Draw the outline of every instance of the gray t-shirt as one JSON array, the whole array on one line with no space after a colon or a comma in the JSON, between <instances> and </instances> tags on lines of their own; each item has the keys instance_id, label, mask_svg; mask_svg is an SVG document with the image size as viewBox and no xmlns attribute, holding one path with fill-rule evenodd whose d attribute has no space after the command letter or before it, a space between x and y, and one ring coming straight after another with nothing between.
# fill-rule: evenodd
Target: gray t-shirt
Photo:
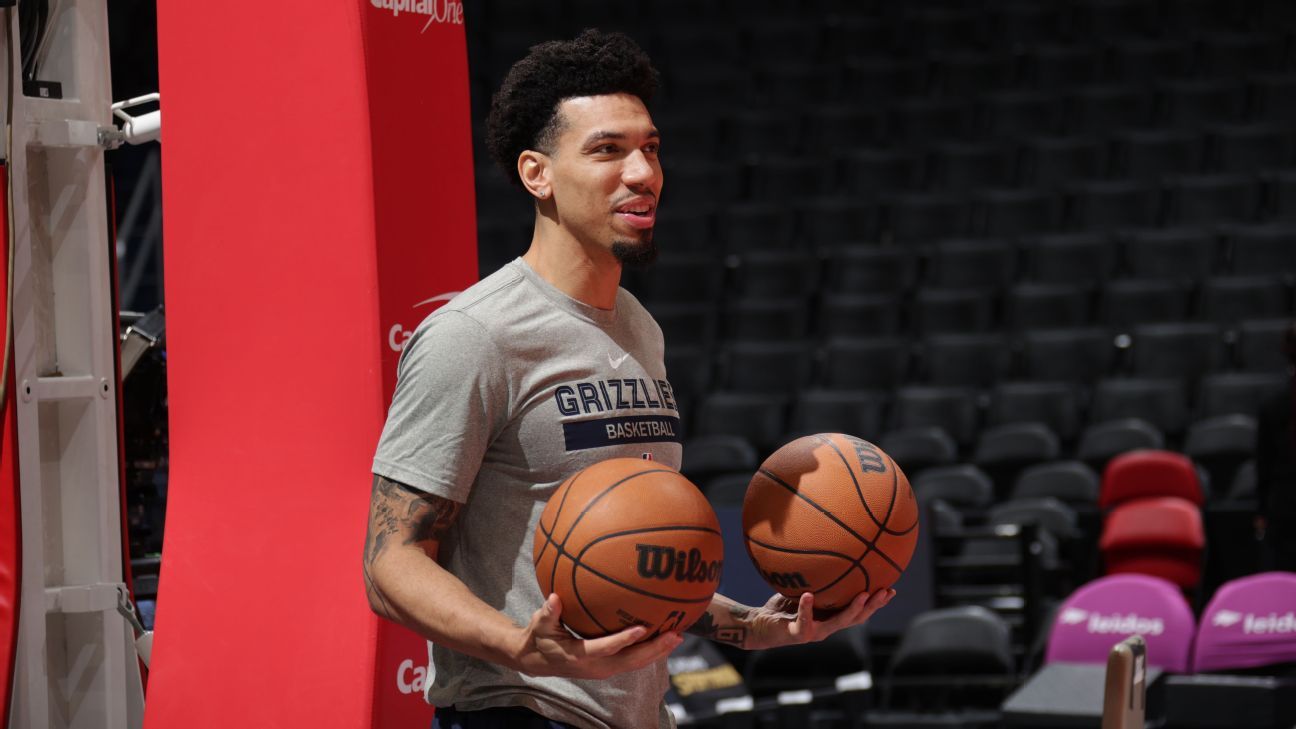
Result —
<instances>
[{"instance_id":1,"label":"gray t-shirt","mask_svg":"<svg viewBox=\"0 0 1296 729\"><path fill-rule=\"evenodd\" d=\"M479 597L523 626L544 601L531 562L534 528L549 497L566 478L588 465L613 457L646 457L678 469L681 457L679 416L663 363L664 345L660 328L633 295L619 289L614 310L600 310L570 298L537 275L524 260L517 259L471 287L424 320L407 343L399 362L397 386L373 464L375 474L464 504L457 522L442 540L438 561ZM674 726L662 699L669 683L665 661L602 681L529 676L429 643L431 667L426 694L429 703L469 710L503 706L526 706L552 719L580 727L633 729Z\"/></svg>"}]
</instances>

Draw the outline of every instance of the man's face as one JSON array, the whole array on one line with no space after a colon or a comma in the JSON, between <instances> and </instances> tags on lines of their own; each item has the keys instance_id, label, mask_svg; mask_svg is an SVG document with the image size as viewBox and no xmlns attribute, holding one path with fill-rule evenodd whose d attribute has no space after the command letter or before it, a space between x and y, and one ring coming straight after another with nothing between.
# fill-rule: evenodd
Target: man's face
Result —
<instances>
[{"instance_id":1,"label":"man's face","mask_svg":"<svg viewBox=\"0 0 1296 729\"><path fill-rule=\"evenodd\" d=\"M656 257L652 236L663 177L658 157L659 135L643 102L631 93L569 98L558 106L560 126L551 157L551 188L558 220L588 251L604 250L624 264L641 266Z\"/></svg>"}]
</instances>

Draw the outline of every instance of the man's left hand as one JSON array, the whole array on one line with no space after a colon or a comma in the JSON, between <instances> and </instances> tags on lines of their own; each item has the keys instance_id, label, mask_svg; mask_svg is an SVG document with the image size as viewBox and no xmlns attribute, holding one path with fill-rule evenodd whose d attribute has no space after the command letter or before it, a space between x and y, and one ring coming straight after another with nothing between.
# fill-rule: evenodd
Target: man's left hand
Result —
<instances>
[{"instance_id":1,"label":"man's left hand","mask_svg":"<svg viewBox=\"0 0 1296 729\"><path fill-rule=\"evenodd\" d=\"M849 605L820 619L815 618L814 598L811 592L803 593L798 600L776 593L761 607L753 609L747 620L750 631L749 648L758 649L820 641L842 629L864 623L878 610L890 602L897 592L887 587L872 594L862 593L854 598Z\"/></svg>"}]
</instances>

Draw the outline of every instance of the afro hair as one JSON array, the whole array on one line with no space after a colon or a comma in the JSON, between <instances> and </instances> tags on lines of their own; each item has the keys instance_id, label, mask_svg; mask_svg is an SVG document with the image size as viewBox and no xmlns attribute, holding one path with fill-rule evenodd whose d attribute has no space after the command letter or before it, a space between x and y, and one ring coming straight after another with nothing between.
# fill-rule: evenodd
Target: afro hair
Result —
<instances>
[{"instance_id":1,"label":"afro hair","mask_svg":"<svg viewBox=\"0 0 1296 729\"><path fill-rule=\"evenodd\" d=\"M492 157L512 182L521 186L516 167L519 154L528 149L549 153L560 124L557 112L560 103L569 98L618 93L632 94L648 104L657 88L658 75L644 51L629 37L621 33L587 29L571 41L549 41L532 47L528 55L513 65L493 99L487 121L487 146Z\"/></svg>"}]
</instances>

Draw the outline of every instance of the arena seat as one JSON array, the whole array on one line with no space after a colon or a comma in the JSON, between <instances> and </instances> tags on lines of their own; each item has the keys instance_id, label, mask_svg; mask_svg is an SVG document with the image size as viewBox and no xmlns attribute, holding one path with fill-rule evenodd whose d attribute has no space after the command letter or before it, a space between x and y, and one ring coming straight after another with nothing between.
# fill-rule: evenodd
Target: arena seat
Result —
<instances>
[{"instance_id":1,"label":"arena seat","mask_svg":"<svg viewBox=\"0 0 1296 729\"><path fill-rule=\"evenodd\" d=\"M1193 503L1179 497L1154 497L1133 500L1118 505L1108 513L1099 542L1106 573L1111 574L1134 573L1162 577L1184 589L1192 589L1199 585L1202 572L1202 561L1205 539L1200 508Z\"/></svg>"},{"instance_id":2,"label":"arena seat","mask_svg":"<svg viewBox=\"0 0 1296 729\"><path fill-rule=\"evenodd\" d=\"M730 434L712 434L696 436L687 440L684 446L681 472L698 486L715 476L736 472L748 474L754 473L760 462L756 449L744 438Z\"/></svg>"},{"instance_id":3,"label":"arena seat","mask_svg":"<svg viewBox=\"0 0 1296 729\"><path fill-rule=\"evenodd\" d=\"M1011 493L1011 499L1052 497L1071 506L1092 507L1097 504L1100 481L1098 474L1083 462L1061 460L1026 468L1018 477Z\"/></svg>"},{"instance_id":4,"label":"arena seat","mask_svg":"<svg viewBox=\"0 0 1296 729\"><path fill-rule=\"evenodd\" d=\"M1210 129L1210 151L1211 165L1222 172L1252 174L1258 171L1285 167L1291 160L1293 147L1289 129L1282 125L1270 123L1251 123L1218 125Z\"/></svg>"},{"instance_id":5,"label":"arena seat","mask_svg":"<svg viewBox=\"0 0 1296 729\"><path fill-rule=\"evenodd\" d=\"M1206 607L1198 630L1193 658L1193 671L1212 672L1254 668L1296 662L1296 572L1267 572L1235 579L1220 586Z\"/></svg>"},{"instance_id":6,"label":"arena seat","mask_svg":"<svg viewBox=\"0 0 1296 729\"><path fill-rule=\"evenodd\" d=\"M635 276L628 286L644 304L661 303L711 303L719 300L722 288L724 270L718 266L710 256L694 254L665 258L654 265L653 275Z\"/></svg>"},{"instance_id":7,"label":"arena seat","mask_svg":"<svg viewBox=\"0 0 1296 729\"><path fill-rule=\"evenodd\" d=\"M707 395L698 403L693 435L732 434L747 438L762 454L771 452L781 444L779 440L786 431L788 398L780 394L718 392Z\"/></svg>"},{"instance_id":8,"label":"arena seat","mask_svg":"<svg viewBox=\"0 0 1296 729\"><path fill-rule=\"evenodd\" d=\"M1015 663L1011 650L1010 628L1003 618L981 606L963 606L930 610L915 617L904 632L888 670L882 701L884 710L917 708L924 714L947 712L956 707L963 710L946 719L959 722L954 726L982 726L986 724L972 722L997 721L997 715L958 716L971 707L995 708L1016 681ZM870 712L869 726L920 726L911 715L902 723L884 712Z\"/></svg>"},{"instance_id":9,"label":"arena seat","mask_svg":"<svg viewBox=\"0 0 1296 729\"><path fill-rule=\"evenodd\" d=\"M1113 457L1108 463L1103 473L1098 505L1106 510L1124 503L1148 498L1167 497L1179 498L1199 507L1205 502L1200 481L1192 461L1182 454L1164 450L1146 449L1126 453Z\"/></svg>"},{"instance_id":10,"label":"arena seat","mask_svg":"<svg viewBox=\"0 0 1296 729\"><path fill-rule=\"evenodd\" d=\"M1116 270L1117 250L1115 241L1108 234L1088 232L1076 233L1053 234L1026 239L1024 247L1026 255L1026 270L1030 280L1047 283L1098 284L1107 281Z\"/></svg>"},{"instance_id":11,"label":"arena seat","mask_svg":"<svg viewBox=\"0 0 1296 729\"><path fill-rule=\"evenodd\" d=\"M1169 378L1107 378L1095 384L1091 401L1090 418L1093 423L1100 423L1129 418L1141 418L1165 434L1174 437L1181 436L1188 424L1189 414L1187 399L1188 391L1183 380Z\"/></svg>"},{"instance_id":12,"label":"arena seat","mask_svg":"<svg viewBox=\"0 0 1296 729\"><path fill-rule=\"evenodd\" d=\"M830 293L823 296L817 321L818 334L822 339L845 338L871 338L895 336L901 331L901 296L897 294L882 293L874 294L842 294Z\"/></svg>"},{"instance_id":13,"label":"arena seat","mask_svg":"<svg viewBox=\"0 0 1296 729\"><path fill-rule=\"evenodd\" d=\"M1021 339L1024 373L1027 377L1038 380L1087 383L1108 375L1115 367L1117 351L1114 346L1111 333L1104 328L1089 327L1085 328L1028 331L1023 333Z\"/></svg>"},{"instance_id":14,"label":"arena seat","mask_svg":"<svg viewBox=\"0 0 1296 729\"><path fill-rule=\"evenodd\" d=\"M941 427L960 445L971 445L981 420L976 391L971 388L907 386L899 389L894 393L891 421L894 430L925 427Z\"/></svg>"},{"instance_id":15,"label":"arena seat","mask_svg":"<svg viewBox=\"0 0 1296 729\"><path fill-rule=\"evenodd\" d=\"M1093 136L1079 135L1075 136L1039 136L1028 139L1022 144L1019 177L1021 183L1049 189L1055 189L1073 182L1099 178L1107 171L1107 156L1105 145ZM1007 113L996 110L985 112L992 115ZM1022 115L1039 112L1033 109L1027 109Z\"/></svg>"},{"instance_id":16,"label":"arena seat","mask_svg":"<svg viewBox=\"0 0 1296 729\"><path fill-rule=\"evenodd\" d=\"M1275 319L1248 319L1241 322L1238 328L1237 350L1238 362L1241 369L1248 372L1279 373L1285 372L1289 364L1282 350L1281 345L1286 330L1291 325L1287 317Z\"/></svg>"},{"instance_id":17,"label":"arena seat","mask_svg":"<svg viewBox=\"0 0 1296 729\"><path fill-rule=\"evenodd\" d=\"M1220 245L1214 231L1199 227L1185 227L1164 229L1145 229L1129 231L1120 236L1124 245L1126 267L1132 277L1139 278L1201 278L1220 268Z\"/></svg>"},{"instance_id":18,"label":"arena seat","mask_svg":"<svg viewBox=\"0 0 1296 729\"><path fill-rule=\"evenodd\" d=\"M1188 42L1177 38L1130 38L1117 40L1109 47L1110 72L1111 76L1128 82L1147 83L1186 75L1193 62L1192 48Z\"/></svg>"},{"instance_id":19,"label":"arena seat","mask_svg":"<svg viewBox=\"0 0 1296 729\"><path fill-rule=\"evenodd\" d=\"M927 469L913 479L912 485L916 496L921 500L939 499L964 512L976 513L987 509L994 501L994 487L990 479L982 470L971 464L938 466Z\"/></svg>"},{"instance_id":20,"label":"arena seat","mask_svg":"<svg viewBox=\"0 0 1296 729\"><path fill-rule=\"evenodd\" d=\"M831 191L831 168L829 162L817 156L791 156L781 155L753 157L747 160L751 198L758 201L796 202L815 198Z\"/></svg>"},{"instance_id":21,"label":"arena seat","mask_svg":"<svg viewBox=\"0 0 1296 729\"><path fill-rule=\"evenodd\" d=\"M1072 227L1079 230L1096 231L1113 231L1127 227L1156 225L1160 220L1161 198L1160 190L1154 185L1140 181L1107 180L1076 183L1067 186L1068 208L1067 219Z\"/></svg>"},{"instance_id":22,"label":"arena seat","mask_svg":"<svg viewBox=\"0 0 1296 729\"><path fill-rule=\"evenodd\" d=\"M972 205L970 231L973 235L996 236L1017 236L1051 232L1060 229L1061 206L1059 197L1048 191L1039 189L984 189L972 193L970 197Z\"/></svg>"},{"instance_id":23,"label":"arena seat","mask_svg":"<svg viewBox=\"0 0 1296 729\"><path fill-rule=\"evenodd\" d=\"M1131 361L1133 374L1144 377L1169 377L1195 381L1203 375L1223 369L1226 355L1222 333L1216 324L1204 322L1145 324L1134 327L1132 334Z\"/></svg>"},{"instance_id":24,"label":"arena seat","mask_svg":"<svg viewBox=\"0 0 1296 729\"><path fill-rule=\"evenodd\" d=\"M786 297L778 299L751 299L729 300L724 302L722 328L723 335L727 340L743 341L794 341L804 339L808 333L808 307L806 301L798 297Z\"/></svg>"},{"instance_id":25,"label":"arena seat","mask_svg":"<svg viewBox=\"0 0 1296 729\"><path fill-rule=\"evenodd\" d=\"M738 257L730 291L734 297L755 299L806 298L819 288L822 262L816 255L803 251L754 251ZM649 278L662 277L661 272L654 270ZM711 263L712 270L719 269L715 263Z\"/></svg>"},{"instance_id":26,"label":"arena seat","mask_svg":"<svg viewBox=\"0 0 1296 729\"><path fill-rule=\"evenodd\" d=\"M794 231L795 219L790 210L758 202L744 202L729 205L719 212L717 218L717 231L726 251L733 253L742 253L755 250L791 249L795 240Z\"/></svg>"},{"instance_id":27,"label":"arena seat","mask_svg":"<svg viewBox=\"0 0 1296 729\"><path fill-rule=\"evenodd\" d=\"M1024 79L1033 86L1042 89L1066 88L1091 83L1099 77L1100 61L1096 48L1049 42L1041 42L1024 49L1022 56Z\"/></svg>"},{"instance_id":28,"label":"arena seat","mask_svg":"<svg viewBox=\"0 0 1296 729\"><path fill-rule=\"evenodd\" d=\"M1254 417L1240 414L1231 414L1210 418L1194 423L1189 429L1184 446L1184 453L1207 472L1217 494L1231 484L1241 464L1255 456L1257 425Z\"/></svg>"},{"instance_id":29,"label":"arena seat","mask_svg":"<svg viewBox=\"0 0 1296 729\"><path fill-rule=\"evenodd\" d=\"M1229 80L1203 79L1173 79L1160 82L1156 87L1157 104L1159 121L1169 126L1188 128L1201 126L1212 123L1237 121L1241 119L1245 109L1245 85Z\"/></svg>"},{"instance_id":30,"label":"arena seat","mask_svg":"<svg viewBox=\"0 0 1296 729\"><path fill-rule=\"evenodd\" d=\"M1066 95L1065 129L1073 133L1098 133L1106 130L1141 127L1148 124L1153 110L1152 99L1146 91L1132 84L1095 84L1075 88Z\"/></svg>"},{"instance_id":31,"label":"arena seat","mask_svg":"<svg viewBox=\"0 0 1296 729\"><path fill-rule=\"evenodd\" d=\"M1205 318L1225 326L1234 327L1245 318L1279 318L1291 312L1289 289L1278 275L1256 275L1212 276L1201 283L1201 312Z\"/></svg>"},{"instance_id":32,"label":"arena seat","mask_svg":"<svg viewBox=\"0 0 1296 729\"><path fill-rule=\"evenodd\" d=\"M1249 83L1251 102L1251 113L1253 119L1271 122L1289 122L1296 119L1296 75L1289 72L1266 72L1250 76Z\"/></svg>"},{"instance_id":33,"label":"arena seat","mask_svg":"<svg viewBox=\"0 0 1296 729\"><path fill-rule=\"evenodd\" d=\"M912 305L912 324L915 331L926 334L988 331L994 328L995 300L994 289L980 288L945 288L923 287L916 292Z\"/></svg>"},{"instance_id":34,"label":"arena seat","mask_svg":"<svg viewBox=\"0 0 1296 729\"><path fill-rule=\"evenodd\" d=\"M822 641L755 651L749 657L744 669L744 679L752 695L759 697L773 695L781 692L832 687L838 677L870 670L871 662L865 626L855 626L834 633Z\"/></svg>"},{"instance_id":35,"label":"arena seat","mask_svg":"<svg viewBox=\"0 0 1296 729\"><path fill-rule=\"evenodd\" d=\"M783 109L747 109L734 110L721 120L720 130L721 138L726 141L721 147L722 151L729 156L740 159L753 155L768 154L772 152L789 152L795 148L799 132L799 119L795 114Z\"/></svg>"},{"instance_id":36,"label":"arena seat","mask_svg":"<svg viewBox=\"0 0 1296 729\"><path fill-rule=\"evenodd\" d=\"M1017 263L1017 249L1004 240L954 240L939 241L928 250L929 261L925 282L934 286L950 288L973 287L998 287L1006 285L1016 277Z\"/></svg>"},{"instance_id":37,"label":"arena seat","mask_svg":"<svg viewBox=\"0 0 1296 729\"><path fill-rule=\"evenodd\" d=\"M1121 574L1100 577L1077 589L1059 607L1050 631L1045 657L1046 663L1061 662L1105 664L1113 645L1132 635L1141 634L1147 643L1147 664L1180 674L1190 671L1191 651L1195 622L1190 606L1176 585L1160 577L1138 574Z\"/></svg>"},{"instance_id":38,"label":"arena seat","mask_svg":"<svg viewBox=\"0 0 1296 729\"><path fill-rule=\"evenodd\" d=\"M917 153L907 150L871 147L857 147L838 152L836 158L842 190L867 199L877 198L882 192L888 194L899 191L915 191L922 182L922 163ZM840 144L840 139L833 139L833 144Z\"/></svg>"},{"instance_id":39,"label":"arena seat","mask_svg":"<svg viewBox=\"0 0 1296 729\"><path fill-rule=\"evenodd\" d=\"M1169 223L1196 225L1247 222L1256 219L1260 206L1260 192L1257 178L1250 175L1236 174L1204 174L1181 176L1168 181L1165 220Z\"/></svg>"},{"instance_id":40,"label":"arena seat","mask_svg":"<svg viewBox=\"0 0 1296 729\"><path fill-rule=\"evenodd\" d=\"M976 103L977 125L981 133L989 138L1015 142L1023 137L1034 137L1033 144L1027 143L1032 156L1028 174L1018 180L1048 186L1064 181L1091 176L1097 171L1079 160L1076 149L1094 151L1083 143L1077 145L1075 138L1063 139L1040 136L1056 133L1060 126L1060 102L1057 94L1047 91L1007 90L981 94Z\"/></svg>"},{"instance_id":41,"label":"arena seat","mask_svg":"<svg viewBox=\"0 0 1296 729\"><path fill-rule=\"evenodd\" d=\"M670 343L671 347L708 347L714 343L717 335L717 319L714 306L708 303L670 303L649 301L646 305L661 328L666 342Z\"/></svg>"},{"instance_id":42,"label":"arena seat","mask_svg":"<svg viewBox=\"0 0 1296 729\"><path fill-rule=\"evenodd\" d=\"M1078 386L1063 382L1031 381L1027 382L1000 382L990 391L990 403L986 421L988 426L998 426L1013 423L1031 422L1042 423L1063 440L1070 441L1078 434L1080 423L1080 408L1081 392Z\"/></svg>"},{"instance_id":43,"label":"arena seat","mask_svg":"<svg viewBox=\"0 0 1296 729\"><path fill-rule=\"evenodd\" d=\"M889 337L885 338L835 338L828 341L824 349L824 361L819 382L825 387L831 389L891 389L905 382L909 373L910 354L908 342L901 338Z\"/></svg>"},{"instance_id":44,"label":"arena seat","mask_svg":"<svg viewBox=\"0 0 1296 729\"><path fill-rule=\"evenodd\" d=\"M879 211L875 203L855 196L851 197L823 197L802 202L797 207L798 228L801 239L812 245L838 244L844 241L865 241L875 239L878 231Z\"/></svg>"},{"instance_id":45,"label":"arena seat","mask_svg":"<svg viewBox=\"0 0 1296 729\"><path fill-rule=\"evenodd\" d=\"M956 139L965 138L971 126L971 115L968 103L962 100L939 98L910 97L899 100L888 110L888 133L893 140L902 144L914 146L924 145L935 139Z\"/></svg>"},{"instance_id":46,"label":"arena seat","mask_svg":"<svg viewBox=\"0 0 1296 729\"><path fill-rule=\"evenodd\" d=\"M1092 325L1092 290L1089 286L1081 284L1022 282L1013 286L1008 290L1005 300L1005 325L1012 330L1073 328Z\"/></svg>"},{"instance_id":47,"label":"arena seat","mask_svg":"<svg viewBox=\"0 0 1296 729\"><path fill-rule=\"evenodd\" d=\"M1296 273L1296 226L1277 223L1230 227L1226 235L1230 249L1233 272L1244 274L1268 274L1281 273L1289 275Z\"/></svg>"},{"instance_id":48,"label":"arena seat","mask_svg":"<svg viewBox=\"0 0 1296 729\"><path fill-rule=\"evenodd\" d=\"M894 294L904 292L915 283L917 276L917 259L914 252L905 248L885 248L853 246L841 248L833 252L829 260L827 273L829 290L835 293L855 295L874 295L884 293Z\"/></svg>"},{"instance_id":49,"label":"arena seat","mask_svg":"<svg viewBox=\"0 0 1296 729\"><path fill-rule=\"evenodd\" d=\"M964 196L936 193L902 193L889 195L882 199L886 211L884 228L894 240L905 243L931 241L960 236L966 231L969 220L968 207Z\"/></svg>"},{"instance_id":50,"label":"arena seat","mask_svg":"<svg viewBox=\"0 0 1296 729\"><path fill-rule=\"evenodd\" d=\"M1192 284L1185 280L1155 278L1151 279L1126 279L1111 281L1099 291L1099 319L1108 325L1126 329L1136 324L1184 321L1189 319L1192 295Z\"/></svg>"},{"instance_id":51,"label":"arena seat","mask_svg":"<svg viewBox=\"0 0 1296 729\"><path fill-rule=\"evenodd\" d=\"M1267 398L1283 391L1287 383L1286 375L1279 373L1261 373L1240 372L1209 375L1200 381L1196 398L1196 418L1203 419L1232 414L1239 414L1255 417L1261 403Z\"/></svg>"},{"instance_id":52,"label":"arena seat","mask_svg":"<svg viewBox=\"0 0 1296 729\"><path fill-rule=\"evenodd\" d=\"M883 433L885 408L889 400L885 391L871 390L841 390L812 389L799 392L793 404L787 440L809 434L831 432L851 434L871 441L881 438Z\"/></svg>"},{"instance_id":53,"label":"arena seat","mask_svg":"<svg viewBox=\"0 0 1296 729\"><path fill-rule=\"evenodd\" d=\"M873 141L880 137L882 122L879 110L857 106L845 101L833 101L826 103L812 103L806 110L802 142L802 147L806 152L822 154L826 150L836 149L844 139L855 140L863 139ZM836 164L841 160L837 154L830 158ZM832 71L831 75L835 81L838 74ZM816 68L815 73L824 73L822 69ZM835 94L824 98L839 98Z\"/></svg>"},{"instance_id":54,"label":"arena seat","mask_svg":"<svg viewBox=\"0 0 1296 729\"><path fill-rule=\"evenodd\" d=\"M1155 180L1169 175L1194 173L1200 171L1205 163L1204 142L1199 134L1187 130L1167 129L1135 129L1117 132L1113 136L1113 172L1120 177L1142 180Z\"/></svg>"},{"instance_id":55,"label":"arena seat","mask_svg":"<svg viewBox=\"0 0 1296 729\"><path fill-rule=\"evenodd\" d=\"M1002 334L989 333L985 334L935 334L922 339L920 360L923 377L933 385L987 387L1006 376L1011 366L1011 351L1006 337Z\"/></svg>"},{"instance_id":56,"label":"arena seat","mask_svg":"<svg viewBox=\"0 0 1296 729\"><path fill-rule=\"evenodd\" d=\"M930 159L927 182L930 189L944 191L965 192L976 188L1009 186L1013 183L1016 171L1015 158L1012 148L997 143L970 143L948 142L936 145L929 152Z\"/></svg>"},{"instance_id":57,"label":"arena seat","mask_svg":"<svg viewBox=\"0 0 1296 729\"><path fill-rule=\"evenodd\" d=\"M929 426L890 431L883 434L877 444L890 455L912 481L920 472L932 467L953 464L957 458L958 446L947 432L941 427Z\"/></svg>"},{"instance_id":58,"label":"arena seat","mask_svg":"<svg viewBox=\"0 0 1296 729\"><path fill-rule=\"evenodd\" d=\"M1024 468L1055 459L1061 454L1058 436L1048 426L1041 423L1022 422L985 428L980 432L972 457L973 462L987 474L995 485L997 499L1006 496L1015 478Z\"/></svg>"},{"instance_id":59,"label":"arena seat","mask_svg":"<svg viewBox=\"0 0 1296 729\"><path fill-rule=\"evenodd\" d=\"M717 384L724 389L746 392L792 393L809 384L815 355L815 351L801 342L787 341L749 341L730 343L721 350L717 378Z\"/></svg>"},{"instance_id":60,"label":"arena seat","mask_svg":"<svg viewBox=\"0 0 1296 729\"><path fill-rule=\"evenodd\" d=\"M1108 461L1119 454L1138 449L1158 449L1164 447L1165 437L1154 425L1140 418L1124 418L1111 421L1096 423L1085 428L1082 432L1076 450L1076 458L1084 462L1091 467L1099 470L1105 467Z\"/></svg>"}]
</instances>

